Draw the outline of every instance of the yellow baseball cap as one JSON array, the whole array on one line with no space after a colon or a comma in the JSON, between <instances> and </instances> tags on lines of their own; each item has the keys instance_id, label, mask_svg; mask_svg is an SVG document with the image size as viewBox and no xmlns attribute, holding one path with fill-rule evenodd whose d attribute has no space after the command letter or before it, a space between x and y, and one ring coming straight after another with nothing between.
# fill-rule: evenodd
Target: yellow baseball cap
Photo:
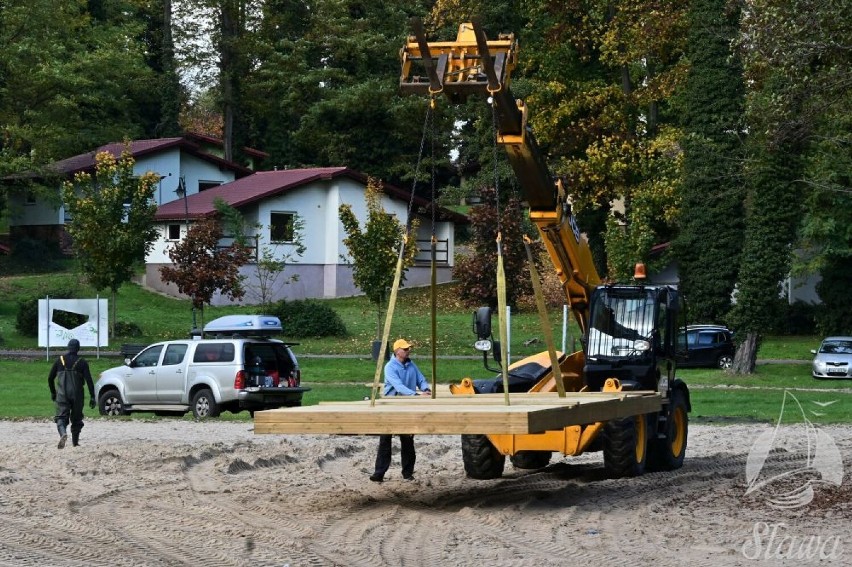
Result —
<instances>
[{"instance_id":1,"label":"yellow baseball cap","mask_svg":"<svg viewBox=\"0 0 852 567\"><path fill-rule=\"evenodd\" d=\"M398 349L407 349L411 348L411 344L409 343L404 339L399 339L394 342L393 347L394 352Z\"/></svg>"}]
</instances>

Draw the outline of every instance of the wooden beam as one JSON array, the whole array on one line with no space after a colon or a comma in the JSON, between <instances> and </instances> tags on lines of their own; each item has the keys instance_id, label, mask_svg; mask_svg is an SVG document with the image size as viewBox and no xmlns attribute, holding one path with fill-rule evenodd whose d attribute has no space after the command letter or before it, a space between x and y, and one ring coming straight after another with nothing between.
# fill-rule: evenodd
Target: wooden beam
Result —
<instances>
[{"instance_id":1,"label":"wooden beam","mask_svg":"<svg viewBox=\"0 0 852 567\"><path fill-rule=\"evenodd\" d=\"M260 434L525 434L562 429L567 426L584 424L659 411L663 400L658 394L647 392L628 392L606 393L574 393L568 398L559 398L552 394L513 394L510 407L496 401L504 399L502 394L451 397L447 398L401 397L378 399L374 407L368 401L324 403L320 405L261 411L254 414L255 433Z\"/></svg>"}]
</instances>

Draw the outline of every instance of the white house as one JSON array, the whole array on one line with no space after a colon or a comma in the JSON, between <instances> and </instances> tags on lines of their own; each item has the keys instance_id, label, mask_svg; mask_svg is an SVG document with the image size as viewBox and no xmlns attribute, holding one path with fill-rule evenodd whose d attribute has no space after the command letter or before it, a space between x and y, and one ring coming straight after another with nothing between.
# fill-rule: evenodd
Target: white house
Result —
<instances>
[{"instance_id":1,"label":"white house","mask_svg":"<svg viewBox=\"0 0 852 567\"><path fill-rule=\"evenodd\" d=\"M162 282L158 268L172 264L167 254L170 247L186 235L187 222L215 215L214 200L221 199L241 212L248 224L260 226L256 236L258 250L269 249L278 254L292 252L291 228L295 214L303 221L302 241L306 251L286 267L283 279L298 273L298 280L279 286L271 299L333 298L360 294L352 281L351 268L344 259L348 255L343 240L346 235L339 217L339 205L347 203L364 226L367 218L365 191L368 179L365 175L344 167L329 167L261 172L161 205L155 217L159 227L159 237L146 259L145 286L178 297L176 286ZM454 255L454 228L457 223L467 223L467 217L438 206L435 211L437 282L451 281ZM430 282L429 248L432 231L432 205L423 199L414 197L414 209L420 217L418 232L420 253L416 265L407 270L405 286L425 285ZM385 210L406 222L410 193L385 183L382 204ZM254 303L251 291L257 287L256 263L250 263L241 269L248 291L243 303ZM227 304L231 300L220 296L213 299L213 305Z\"/></svg>"},{"instance_id":2,"label":"white house","mask_svg":"<svg viewBox=\"0 0 852 567\"><path fill-rule=\"evenodd\" d=\"M253 171L215 155L216 140L189 134L183 137L131 141L128 145L124 143L110 143L87 153L75 156L53 163L47 168L48 174L44 176L31 175L20 177L21 181L32 181L57 185L56 194L53 198L40 197L23 185L18 190L13 180L4 180L7 186L10 232L12 243L21 238L30 238L61 243L66 248L68 243L64 228L67 219L64 207L61 202L59 184L62 179L68 179L81 172L93 173L95 169L95 156L101 152L110 152L118 158L126 148L135 159L134 173L141 175L146 172L153 172L161 176L154 198L160 204L175 200L179 179L183 179L186 192L192 194L250 175ZM266 154L255 150L247 150L257 160Z\"/></svg>"}]
</instances>

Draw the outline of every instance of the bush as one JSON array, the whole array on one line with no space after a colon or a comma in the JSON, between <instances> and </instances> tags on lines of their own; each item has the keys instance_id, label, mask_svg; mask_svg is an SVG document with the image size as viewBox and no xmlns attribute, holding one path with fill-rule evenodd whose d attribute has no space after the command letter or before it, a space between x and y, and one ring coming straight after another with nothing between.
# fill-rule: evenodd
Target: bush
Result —
<instances>
[{"instance_id":1,"label":"bush","mask_svg":"<svg viewBox=\"0 0 852 567\"><path fill-rule=\"evenodd\" d=\"M303 338L307 337L346 336L347 330L340 316L330 306L315 300L298 300L290 301L282 300L272 304L265 310L265 314L277 316L281 321L286 336Z\"/></svg>"},{"instance_id":2,"label":"bush","mask_svg":"<svg viewBox=\"0 0 852 567\"><path fill-rule=\"evenodd\" d=\"M22 335L28 337L37 337L39 321L38 301L48 296L54 299L67 299L75 297L77 292L73 289L63 287L46 291L40 296L23 299L18 302L15 328ZM66 312L56 312L54 318L54 322L66 328L73 328L85 322L85 317L77 314Z\"/></svg>"},{"instance_id":3,"label":"bush","mask_svg":"<svg viewBox=\"0 0 852 567\"><path fill-rule=\"evenodd\" d=\"M788 305L783 316L784 320L780 330L780 334L787 335L811 335L816 334L818 315L822 310L822 306L804 302L799 300L790 305Z\"/></svg>"},{"instance_id":4,"label":"bush","mask_svg":"<svg viewBox=\"0 0 852 567\"><path fill-rule=\"evenodd\" d=\"M134 337L141 337L142 333L141 328L137 324L130 322L118 321L115 323L114 336L118 337L130 338Z\"/></svg>"},{"instance_id":5,"label":"bush","mask_svg":"<svg viewBox=\"0 0 852 567\"><path fill-rule=\"evenodd\" d=\"M58 270L62 268L62 255L57 244L28 238L23 238L15 243L10 256L11 261L20 271L27 272L49 272Z\"/></svg>"}]
</instances>

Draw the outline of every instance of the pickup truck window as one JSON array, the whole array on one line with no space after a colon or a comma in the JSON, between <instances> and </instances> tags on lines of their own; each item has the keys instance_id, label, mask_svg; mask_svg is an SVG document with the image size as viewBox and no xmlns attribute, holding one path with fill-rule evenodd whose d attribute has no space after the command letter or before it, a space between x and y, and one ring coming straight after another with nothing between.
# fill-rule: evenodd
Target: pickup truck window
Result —
<instances>
[{"instance_id":1,"label":"pickup truck window","mask_svg":"<svg viewBox=\"0 0 852 567\"><path fill-rule=\"evenodd\" d=\"M161 344L147 349L142 352L134 359L133 364L134 367L153 367L157 366L163 346Z\"/></svg>"},{"instance_id":2,"label":"pickup truck window","mask_svg":"<svg viewBox=\"0 0 852 567\"><path fill-rule=\"evenodd\" d=\"M183 362L188 346L185 344L169 344L162 362L163 366L176 365Z\"/></svg>"},{"instance_id":3,"label":"pickup truck window","mask_svg":"<svg viewBox=\"0 0 852 567\"><path fill-rule=\"evenodd\" d=\"M195 351L193 362L233 362L235 351L233 343L213 343L211 344L199 344Z\"/></svg>"}]
</instances>

